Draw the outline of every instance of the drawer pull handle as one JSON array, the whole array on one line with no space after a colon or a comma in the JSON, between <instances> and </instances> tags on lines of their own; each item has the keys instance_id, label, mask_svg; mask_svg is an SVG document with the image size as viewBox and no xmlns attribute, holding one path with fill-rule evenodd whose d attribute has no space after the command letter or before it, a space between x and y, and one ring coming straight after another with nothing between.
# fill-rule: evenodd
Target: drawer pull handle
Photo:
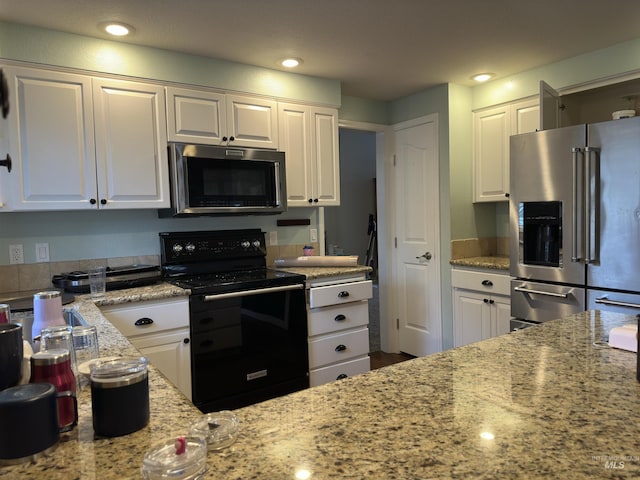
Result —
<instances>
[{"instance_id":1,"label":"drawer pull handle","mask_svg":"<svg viewBox=\"0 0 640 480\"><path fill-rule=\"evenodd\" d=\"M493 282L489 280L484 280L480 283L484 286L489 286L487 287L493 286Z\"/></svg>"},{"instance_id":2,"label":"drawer pull handle","mask_svg":"<svg viewBox=\"0 0 640 480\"><path fill-rule=\"evenodd\" d=\"M343 373L339 375L336 378L336 380L341 380L347 378L348 376L349 375Z\"/></svg>"},{"instance_id":3,"label":"drawer pull handle","mask_svg":"<svg viewBox=\"0 0 640 480\"><path fill-rule=\"evenodd\" d=\"M348 348L343 344L341 344L337 346L336 345L335 350L337 352L341 352L346 350Z\"/></svg>"},{"instance_id":4,"label":"drawer pull handle","mask_svg":"<svg viewBox=\"0 0 640 480\"><path fill-rule=\"evenodd\" d=\"M154 322L151 318L145 317L144 317L135 321L135 326L141 326L153 324Z\"/></svg>"},{"instance_id":5,"label":"drawer pull handle","mask_svg":"<svg viewBox=\"0 0 640 480\"><path fill-rule=\"evenodd\" d=\"M346 298L350 296L349 292L347 291L342 291L338 293L338 298Z\"/></svg>"},{"instance_id":6,"label":"drawer pull handle","mask_svg":"<svg viewBox=\"0 0 640 480\"><path fill-rule=\"evenodd\" d=\"M346 316L342 314L339 314L333 319L338 322L346 320Z\"/></svg>"}]
</instances>

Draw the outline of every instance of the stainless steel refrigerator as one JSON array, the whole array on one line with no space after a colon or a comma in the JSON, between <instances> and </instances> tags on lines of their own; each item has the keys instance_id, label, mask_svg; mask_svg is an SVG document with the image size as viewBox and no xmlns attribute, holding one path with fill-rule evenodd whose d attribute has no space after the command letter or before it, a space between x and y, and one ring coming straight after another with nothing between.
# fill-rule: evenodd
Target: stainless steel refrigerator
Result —
<instances>
[{"instance_id":1,"label":"stainless steel refrigerator","mask_svg":"<svg viewBox=\"0 0 640 480\"><path fill-rule=\"evenodd\" d=\"M510 273L513 278L511 288L512 317L534 322L543 322L588 309L610 310L633 314L640 313L640 117L586 125L579 125L513 136L510 140Z\"/></svg>"}]
</instances>

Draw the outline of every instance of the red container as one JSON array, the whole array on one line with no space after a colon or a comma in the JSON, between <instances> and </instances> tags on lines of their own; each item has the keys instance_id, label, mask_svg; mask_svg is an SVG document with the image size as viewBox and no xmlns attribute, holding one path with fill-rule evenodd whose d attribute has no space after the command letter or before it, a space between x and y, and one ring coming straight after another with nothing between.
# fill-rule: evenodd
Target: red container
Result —
<instances>
[{"instance_id":1,"label":"red container","mask_svg":"<svg viewBox=\"0 0 640 480\"><path fill-rule=\"evenodd\" d=\"M76 399L71 397L76 397L76 384L75 377L71 368L70 356L68 350L62 349L54 349L36 353L31 358L31 383L37 383L41 382L53 384L59 393L70 392L69 396L58 397L58 416L59 426L63 432L71 430L77 425L77 406Z\"/></svg>"}]
</instances>

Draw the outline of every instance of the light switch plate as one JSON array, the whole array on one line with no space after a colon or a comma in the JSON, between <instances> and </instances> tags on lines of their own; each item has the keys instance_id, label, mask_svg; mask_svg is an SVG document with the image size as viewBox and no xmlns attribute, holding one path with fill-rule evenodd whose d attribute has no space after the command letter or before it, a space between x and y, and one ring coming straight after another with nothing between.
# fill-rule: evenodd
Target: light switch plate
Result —
<instances>
[{"instance_id":1,"label":"light switch plate","mask_svg":"<svg viewBox=\"0 0 640 480\"><path fill-rule=\"evenodd\" d=\"M269 244L272 246L278 245L278 242L277 231L270 231L269 234Z\"/></svg>"},{"instance_id":2,"label":"light switch plate","mask_svg":"<svg viewBox=\"0 0 640 480\"><path fill-rule=\"evenodd\" d=\"M318 240L318 238L317 229L310 229L310 242L317 242Z\"/></svg>"},{"instance_id":3,"label":"light switch plate","mask_svg":"<svg viewBox=\"0 0 640 480\"><path fill-rule=\"evenodd\" d=\"M49 254L49 244L47 243L36 243L35 247L36 257L36 262L49 262L50 259Z\"/></svg>"}]
</instances>

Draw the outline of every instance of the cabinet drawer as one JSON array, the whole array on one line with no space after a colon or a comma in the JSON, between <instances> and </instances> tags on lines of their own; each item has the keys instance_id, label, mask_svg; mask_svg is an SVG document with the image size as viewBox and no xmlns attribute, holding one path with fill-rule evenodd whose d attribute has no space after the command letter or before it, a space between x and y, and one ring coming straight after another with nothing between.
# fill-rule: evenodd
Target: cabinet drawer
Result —
<instances>
[{"instance_id":1,"label":"cabinet drawer","mask_svg":"<svg viewBox=\"0 0 640 480\"><path fill-rule=\"evenodd\" d=\"M347 332L341 334L326 336L309 342L309 367L312 369L322 366L344 361L358 356L367 355L369 348L369 335L368 328L363 328L358 330Z\"/></svg>"},{"instance_id":2,"label":"cabinet drawer","mask_svg":"<svg viewBox=\"0 0 640 480\"><path fill-rule=\"evenodd\" d=\"M368 356L364 358L360 358L335 365L320 368L310 371L310 385L311 387L320 385L338 380L340 378L344 378L343 375L352 376L370 371L370 359Z\"/></svg>"},{"instance_id":3,"label":"cabinet drawer","mask_svg":"<svg viewBox=\"0 0 640 480\"><path fill-rule=\"evenodd\" d=\"M308 315L308 335L313 336L364 326L368 324L368 301L360 301L342 305L310 309Z\"/></svg>"},{"instance_id":4,"label":"cabinet drawer","mask_svg":"<svg viewBox=\"0 0 640 480\"><path fill-rule=\"evenodd\" d=\"M504 295L510 295L510 276L506 274L479 272L481 271L473 271L454 269L452 271L452 286L455 288L462 288L482 292Z\"/></svg>"},{"instance_id":5,"label":"cabinet drawer","mask_svg":"<svg viewBox=\"0 0 640 480\"><path fill-rule=\"evenodd\" d=\"M340 304L368 299L372 297L372 282L370 281L363 281L339 284L321 287L314 287L309 290L309 304L311 308L323 307L324 306Z\"/></svg>"},{"instance_id":6,"label":"cabinet drawer","mask_svg":"<svg viewBox=\"0 0 640 480\"><path fill-rule=\"evenodd\" d=\"M178 301L155 300L105 307L100 309L104 316L126 337L144 334L155 333L178 328L189 327L189 309L187 297ZM143 318L151 319L152 323L135 326L135 322Z\"/></svg>"}]
</instances>

